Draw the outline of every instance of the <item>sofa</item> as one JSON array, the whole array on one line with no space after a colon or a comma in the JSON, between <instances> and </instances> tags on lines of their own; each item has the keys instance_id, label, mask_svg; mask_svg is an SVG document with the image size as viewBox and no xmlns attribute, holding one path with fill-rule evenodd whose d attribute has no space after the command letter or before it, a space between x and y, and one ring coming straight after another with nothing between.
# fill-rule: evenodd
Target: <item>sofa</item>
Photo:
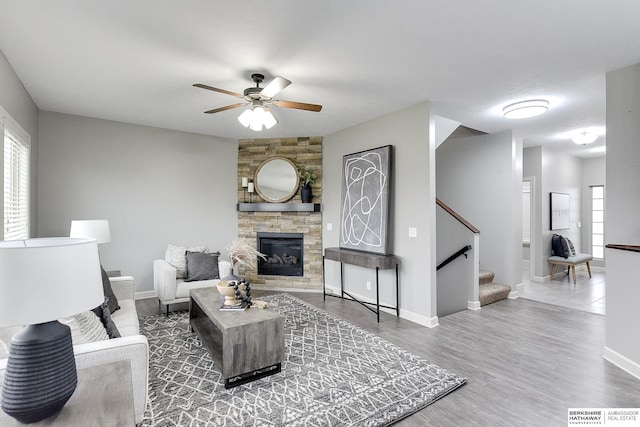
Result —
<instances>
[{"instance_id":1,"label":"sofa","mask_svg":"<svg viewBox=\"0 0 640 427\"><path fill-rule=\"evenodd\" d=\"M188 302L190 297L190 291L193 289L216 286L220 281L220 279L215 279L191 281L185 281L185 279L177 278L177 268L165 259L154 260L153 266L154 276L154 288L158 296L160 305L165 305L166 309L166 315L169 316L169 305ZM218 260L218 277L223 278L230 275L232 271L230 262L222 260Z\"/></svg>"},{"instance_id":2,"label":"sofa","mask_svg":"<svg viewBox=\"0 0 640 427\"><path fill-rule=\"evenodd\" d=\"M75 343L81 341L72 334L77 369L81 369L124 360L129 361L132 375L133 397L136 423L140 423L143 418L147 400L149 352L148 342L145 336L139 334L139 321L134 296L135 283L133 277L125 276L110 278L111 286L121 308L113 313L111 317L122 337L83 343ZM11 334L21 329L17 328L4 328L4 339L0 344L0 385L3 379L7 363L8 342Z\"/></svg>"}]
</instances>

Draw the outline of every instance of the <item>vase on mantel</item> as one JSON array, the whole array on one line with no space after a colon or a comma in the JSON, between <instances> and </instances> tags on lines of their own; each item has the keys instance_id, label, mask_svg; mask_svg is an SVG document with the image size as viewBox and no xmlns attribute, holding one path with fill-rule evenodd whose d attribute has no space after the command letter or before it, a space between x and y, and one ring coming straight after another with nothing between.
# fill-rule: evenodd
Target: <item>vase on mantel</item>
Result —
<instances>
[{"instance_id":1,"label":"vase on mantel","mask_svg":"<svg viewBox=\"0 0 640 427\"><path fill-rule=\"evenodd\" d=\"M313 197L312 192L311 185L307 184L303 184L301 190L301 198L303 203L311 203Z\"/></svg>"}]
</instances>

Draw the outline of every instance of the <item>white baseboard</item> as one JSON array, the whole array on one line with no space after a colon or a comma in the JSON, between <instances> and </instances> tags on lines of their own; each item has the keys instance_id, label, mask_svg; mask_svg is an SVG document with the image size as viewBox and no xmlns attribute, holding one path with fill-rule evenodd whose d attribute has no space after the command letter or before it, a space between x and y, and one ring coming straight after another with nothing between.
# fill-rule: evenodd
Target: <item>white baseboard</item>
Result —
<instances>
[{"instance_id":1,"label":"white baseboard","mask_svg":"<svg viewBox=\"0 0 640 427\"><path fill-rule=\"evenodd\" d=\"M432 328L439 325L438 318L437 316L430 318L402 308L400 308L400 317L426 327ZM334 286L329 284L325 284L325 287L327 294L340 295L340 287ZM375 301L368 297L349 291L353 296L362 301L375 304ZM395 315L396 311L393 309L382 307L379 310ZM387 305L393 305L383 302L380 303Z\"/></svg>"},{"instance_id":2,"label":"white baseboard","mask_svg":"<svg viewBox=\"0 0 640 427\"><path fill-rule=\"evenodd\" d=\"M591 265L590 268L592 272L606 272L606 267L596 266Z\"/></svg>"},{"instance_id":3,"label":"white baseboard","mask_svg":"<svg viewBox=\"0 0 640 427\"><path fill-rule=\"evenodd\" d=\"M481 306L480 301L468 301L468 307L466 307L470 310L480 310L481 308Z\"/></svg>"},{"instance_id":4,"label":"white baseboard","mask_svg":"<svg viewBox=\"0 0 640 427\"><path fill-rule=\"evenodd\" d=\"M507 298L510 299L517 299L519 295L519 294L523 288L523 283L520 283L515 286L515 290L512 289L509 294Z\"/></svg>"},{"instance_id":5,"label":"white baseboard","mask_svg":"<svg viewBox=\"0 0 640 427\"><path fill-rule=\"evenodd\" d=\"M640 364L637 363L620 354L606 346L604 348L603 358L608 361L637 378L640 379Z\"/></svg>"},{"instance_id":6,"label":"white baseboard","mask_svg":"<svg viewBox=\"0 0 640 427\"><path fill-rule=\"evenodd\" d=\"M531 280L535 282L542 283L550 281L550 276L532 276Z\"/></svg>"}]
</instances>

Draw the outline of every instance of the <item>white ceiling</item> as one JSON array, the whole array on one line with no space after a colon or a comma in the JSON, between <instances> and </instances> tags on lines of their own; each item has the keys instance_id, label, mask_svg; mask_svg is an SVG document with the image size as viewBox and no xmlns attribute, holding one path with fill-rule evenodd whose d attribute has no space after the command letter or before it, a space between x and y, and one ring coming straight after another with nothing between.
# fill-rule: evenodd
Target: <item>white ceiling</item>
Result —
<instances>
[{"instance_id":1,"label":"white ceiling","mask_svg":"<svg viewBox=\"0 0 640 427\"><path fill-rule=\"evenodd\" d=\"M322 136L427 100L437 105L439 114L486 133L512 129L530 146L549 144L581 156L590 156L587 150L604 145L604 136L588 147L575 146L565 134L591 126L605 132L605 72L640 62L640 0L354 0L346 1L278 0L192 1L168 0L0 0L0 47L39 109L232 138ZM270 130L257 133L242 127L237 120L238 109L207 116L203 111L238 102L237 98L192 87L192 83L202 83L236 92L253 85L249 77L252 72L263 72L269 79L279 74L294 82L275 98L324 105L320 113L278 108L273 109L280 123ZM543 116L515 121L502 118L500 109L507 104L532 97L549 99L551 109Z\"/></svg>"}]
</instances>

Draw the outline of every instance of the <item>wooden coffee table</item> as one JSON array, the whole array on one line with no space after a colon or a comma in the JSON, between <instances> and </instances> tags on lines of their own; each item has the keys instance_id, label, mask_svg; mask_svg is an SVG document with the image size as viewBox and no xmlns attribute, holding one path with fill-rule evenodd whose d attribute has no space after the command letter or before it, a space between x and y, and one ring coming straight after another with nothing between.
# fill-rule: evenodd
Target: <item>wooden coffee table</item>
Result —
<instances>
[{"instance_id":1,"label":"wooden coffee table","mask_svg":"<svg viewBox=\"0 0 640 427\"><path fill-rule=\"evenodd\" d=\"M215 361L220 364L226 389L280 372L284 351L284 317L272 310L252 308L240 312L219 311L222 301L216 288L191 289L190 304L190 327L196 333Z\"/></svg>"}]
</instances>

